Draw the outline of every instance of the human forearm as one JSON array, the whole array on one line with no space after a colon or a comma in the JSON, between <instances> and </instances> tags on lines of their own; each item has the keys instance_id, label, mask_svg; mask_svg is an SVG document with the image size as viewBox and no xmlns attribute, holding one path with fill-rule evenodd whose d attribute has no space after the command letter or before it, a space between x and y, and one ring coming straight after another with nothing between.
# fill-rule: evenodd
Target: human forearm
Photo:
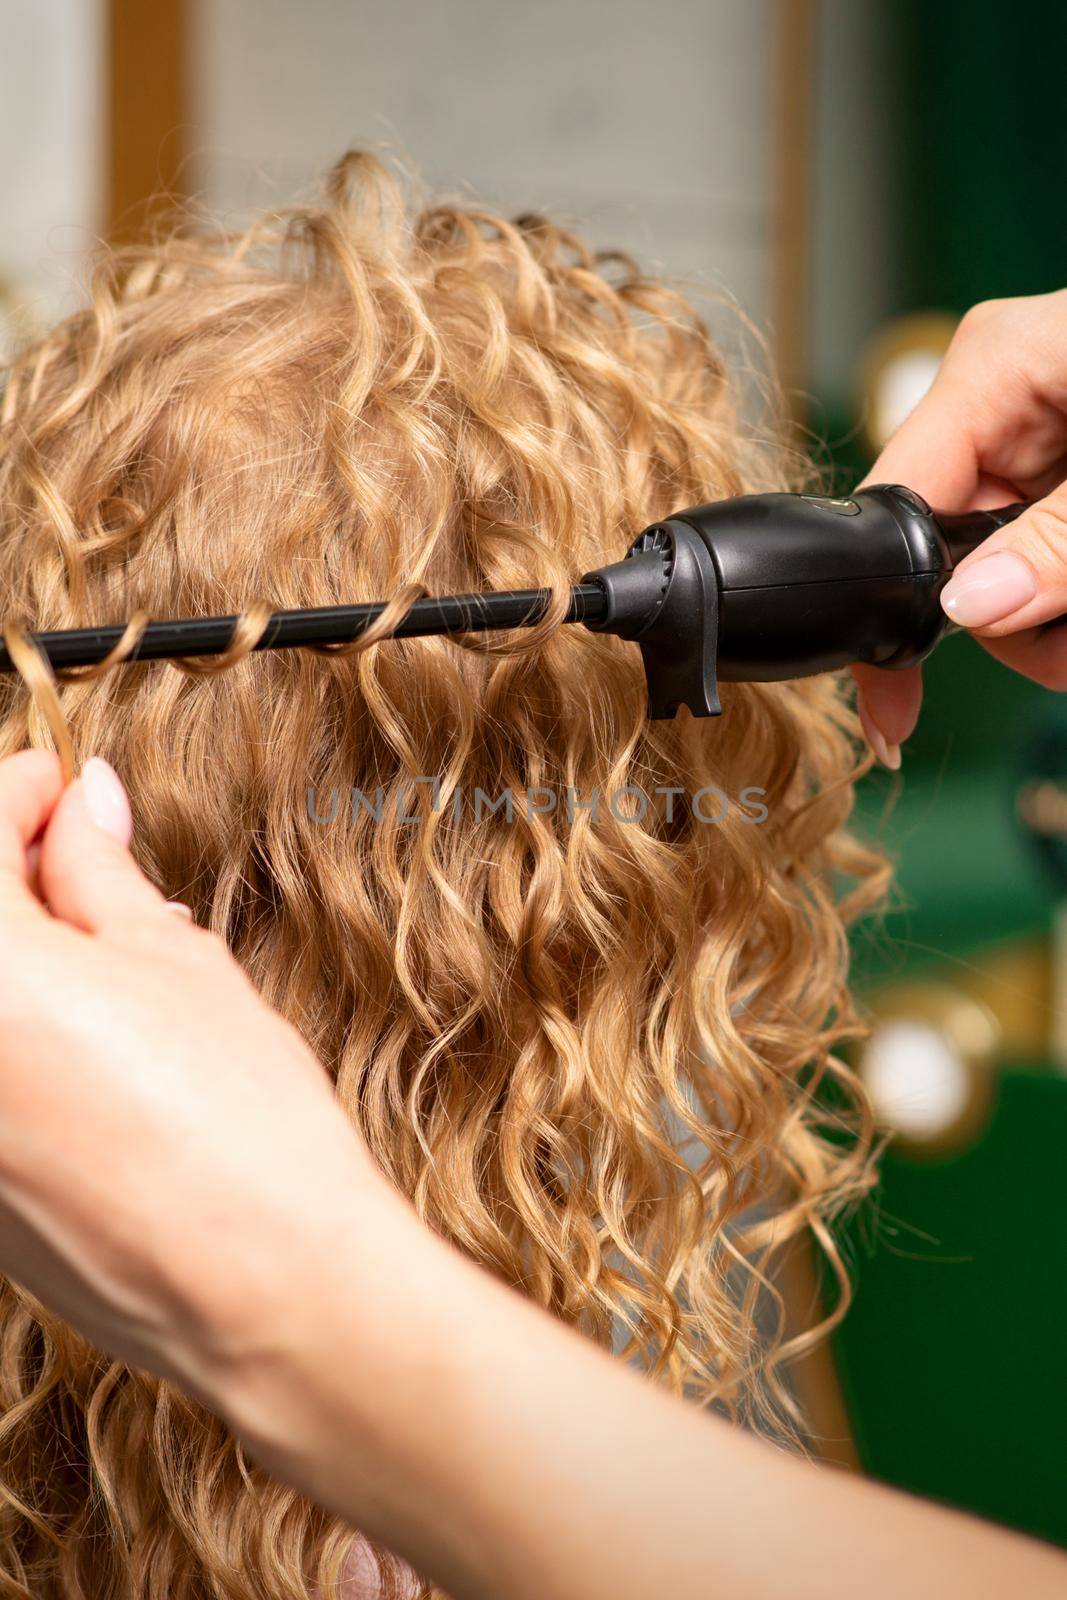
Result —
<instances>
[{"instance_id":1,"label":"human forearm","mask_svg":"<svg viewBox=\"0 0 1067 1600\"><path fill-rule=\"evenodd\" d=\"M729 1594L732 1600L807 1600L853 1592L859 1572L870 1600L898 1595L905 1560L911 1596L932 1600L962 1585L972 1600L1002 1595L1014 1585L1035 1598L1063 1593L1067 1562L1060 1554L918 1501L798 1461L666 1395L518 1298L429 1235L392 1199L375 1221L365 1208L304 1249L277 1338L230 1380L224 1414L270 1470L407 1558L461 1600L647 1600L651 1595Z\"/></svg>"}]
</instances>

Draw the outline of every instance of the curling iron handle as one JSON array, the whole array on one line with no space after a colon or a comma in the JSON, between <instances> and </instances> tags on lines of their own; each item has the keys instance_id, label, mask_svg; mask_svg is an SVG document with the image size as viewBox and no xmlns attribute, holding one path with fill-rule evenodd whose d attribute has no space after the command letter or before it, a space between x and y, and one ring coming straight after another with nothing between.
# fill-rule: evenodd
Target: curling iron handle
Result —
<instances>
[{"instance_id":1,"label":"curling iron handle","mask_svg":"<svg viewBox=\"0 0 1067 1600\"><path fill-rule=\"evenodd\" d=\"M936 519L949 551L953 568L994 533L1029 509L1027 503L1021 502L990 510L974 511L956 515L937 513Z\"/></svg>"},{"instance_id":2,"label":"curling iron handle","mask_svg":"<svg viewBox=\"0 0 1067 1600\"><path fill-rule=\"evenodd\" d=\"M1027 508L1021 504L957 515L935 513L917 493L900 485L872 485L843 500L778 492L732 498L684 510L642 532L623 560L586 574L581 581L601 589L603 602L586 626L638 642L643 654L651 718L670 718L682 704L696 717L719 713L718 682L776 682L834 670L858 662L896 670L920 663L953 626L940 603L940 593L958 563Z\"/></svg>"},{"instance_id":3,"label":"curling iron handle","mask_svg":"<svg viewBox=\"0 0 1067 1600\"><path fill-rule=\"evenodd\" d=\"M678 513L664 526L669 530L681 521L699 532L712 558L718 579L716 667L718 681L779 681L836 669L855 662L901 669L921 662L952 627L938 599L956 564L1027 507L1019 504L960 515L937 514L916 492L899 485L872 485L843 500L772 493L719 502ZM679 614L675 636L687 638L687 621Z\"/></svg>"}]
</instances>

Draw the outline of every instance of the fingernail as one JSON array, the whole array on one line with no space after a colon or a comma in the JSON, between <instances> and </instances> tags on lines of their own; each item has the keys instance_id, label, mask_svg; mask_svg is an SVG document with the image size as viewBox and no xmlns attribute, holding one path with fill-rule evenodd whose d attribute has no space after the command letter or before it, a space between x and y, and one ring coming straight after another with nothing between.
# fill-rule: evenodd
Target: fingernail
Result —
<instances>
[{"instance_id":1,"label":"fingernail","mask_svg":"<svg viewBox=\"0 0 1067 1600\"><path fill-rule=\"evenodd\" d=\"M882 765L890 770L898 770L901 765L901 748L899 744L889 745L880 730L873 723L868 726L867 732L868 740L878 760Z\"/></svg>"},{"instance_id":2,"label":"fingernail","mask_svg":"<svg viewBox=\"0 0 1067 1600\"><path fill-rule=\"evenodd\" d=\"M857 694L857 706L863 731L878 761L889 770L899 770L901 763L901 748L899 744L890 745L875 721L863 695Z\"/></svg>"},{"instance_id":3,"label":"fingernail","mask_svg":"<svg viewBox=\"0 0 1067 1600\"><path fill-rule=\"evenodd\" d=\"M126 791L114 769L103 758L91 757L85 764L79 776L86 808L94 824L126 846L130 844L133 830L132 815Z\"/></svg>"},{"instance_id":4,"label":"fingernail","mask_svg":"<svg viewBox=\"0 0 1067 1600\"><path fill-rule=\"evenodd\" d=\"M1037 578L1025 561L1008 551L986 556L952 577L940 595L942 606L953 621L966 628L981 627L1003 620L1033 599L1037 592Z\"/></svg>"},{"instance_id":5,"label":"fingernail","mask_svg":"<svg viewBox=\"0 0 1067 1600\"><path fill-rule=\"evenodd\" d=\"M191 921L193 917L193 913L191 907L184 902L172 901L168 901L167 904L168 909L178 914L183 918Z\"/></svg>"}]
</instances>

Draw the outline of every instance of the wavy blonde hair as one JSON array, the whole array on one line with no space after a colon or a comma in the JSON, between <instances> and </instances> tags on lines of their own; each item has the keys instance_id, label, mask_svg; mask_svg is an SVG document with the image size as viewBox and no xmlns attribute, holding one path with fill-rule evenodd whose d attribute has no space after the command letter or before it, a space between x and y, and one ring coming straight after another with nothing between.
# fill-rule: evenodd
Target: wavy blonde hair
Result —
<instances>
[{"instance_id":1,"label":"wavy blonde hair","mask_svg":"<svg viewBox=\"0 0 1067 1600\"><path fill-rule=\"evenodd\" d=\"M828 1222L870 1184L870 1122L861 1091L832 1051L858 1027L847 990L846 923L882 894L885 867L845 831L861 761L857 723L841 678L723 687L723 718L649 723L639 652L615 638L558 626L572 578L622 553L637 530L683 506L739 492L802 487L809 472L772 429L742 426L733 383L702 321L683 297L618 255L598 256L547 219L412 202L406 185L370 155L349 153L330 174L322 202L264 218L238 239L204 228L100 259L89 305L21 354L8 372L0 414L1 609L36 630L235 611L252 617L226 658L71 674L60 693L73 756L104 755L124 777L135 809L135 855L152 880L222 935L265 999L301 1029L383 1169L431 1226L509 1284L673 1387L779 1436L796 1422L782 1367L820 1331L785 1336L774 1265L793 1240L813 1234L848 1291ZM168 1385L100 1353L13 1282L0 1292L0 1594L36 1599L333 1596L356 1535L248 1463L218 1420ZM480 638L362 641L354 651L249 653L268 606L300 608L397 595L379 636L416 593L551 586L553 610L533 629ZM51 740L40 673L31 697L14 675L0 685L0 753ZM572 793L577 803L472 813L476 789ZM700 821L684 798L713 785L731 803L717 825ZM738 798L758 786L766 820ZM402 1584L382 1555L383 1587Z\"/></svg>"}]
</instances>

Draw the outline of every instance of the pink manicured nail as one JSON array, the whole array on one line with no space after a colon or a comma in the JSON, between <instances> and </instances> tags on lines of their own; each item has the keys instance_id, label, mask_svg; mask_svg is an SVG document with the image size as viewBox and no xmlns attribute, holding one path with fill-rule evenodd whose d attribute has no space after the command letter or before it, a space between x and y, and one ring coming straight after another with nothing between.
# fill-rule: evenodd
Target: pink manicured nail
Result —
<instances>
[{"instance_id":1,"label":"pink manicured nail","mask_svg":"<svg viewBox=\"0 0 1067 1600\"><path fill-rule=\"evenodd\" d=\"M126 791L114 769L103 758L91 757L85 764L79 777L86 808L95 825L125 846L129 845L133 832L132 815Z\"/></svg>"},{"instance_id":2,"label":"pink manicured nail","mask_svg":"<svg viewBox=\"0 0 1067 1600\"><path fill-rule=\"evenodd\" d=\"M184 902L172 901L167 901L167 909L190 921L193 919L193 913L191 907Z\"/></svg>"},{"instance_id":3,"label":"pink manicured nail","mask_svg":"<svg viewBox=\"0 0 1067 1600\"><path fill-rule=\"evenodd\" d=\"M901 767L901 748L899 744L889 744L873 717L862 693L857 696L857 705L864 733L877 759L885 768L895 771Z\"/></svg>"},{"instance_id":4,"label":"pink manicured nail","mask_svg":"<svg viewBox=\"0 0 1067 1600\"><path fill-rule=\"evenodd\" d=\"M899 744L890 745L881 733L875 726L871 725L868 730L868 739L877 758L884 768L895 771L900 769L901 763L901 748Z\"/></svg>"},{"instance_id":5,"label":"pink manicured nail","mask_svg":"<svg viewBox=\"0 0 1067 1600\"><path fill-rule=\"evenodd\" d=\"M1033 599L1037 592L1037 579L1027 563L1012 553L1002 552L985 557L953 576L941 594L942 606L953 621L965 628L982 627L1003 620Z\"/></svg>"}]
</instances>

